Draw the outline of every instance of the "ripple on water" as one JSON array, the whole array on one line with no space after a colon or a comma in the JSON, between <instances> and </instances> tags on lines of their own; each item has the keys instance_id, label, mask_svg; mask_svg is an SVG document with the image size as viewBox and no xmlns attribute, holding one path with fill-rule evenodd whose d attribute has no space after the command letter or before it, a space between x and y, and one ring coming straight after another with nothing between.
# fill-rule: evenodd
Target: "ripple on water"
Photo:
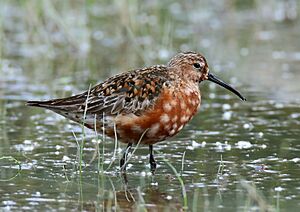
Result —
<instances>
[{"instance_id":1,"label":"ripple on water","mask_svg":"<svg viewBox=\"0 0 300 212\"><path fill-rule=\"evenodd\" d=\"M47 45L38 43L41 39L30 40L32 32L26 31L26 24L22 19L28 13L19 5L0 8L6 15L3 31L6 39L5 45L12 48L4 48L4 57L10 55L10 60L4 59L0 61L0 75L0 95L4 103L4 113L0 107L0 123L7 127L0 136L4 154L15 154L21 161L23 173L13 181L2 184L4 193L1 204L8 210L39 210L39 206L45 210L59 210L82 209L80 204L90 201L95 208L103 192L124 191L123 187L130 188L141 188L141 196L145 197L145 205L152 207L162 203L158 201L153 204L149 202L147 190L151 190L157 198L170 200L181 199L181 187L176 176L163 159L167 159L179 171L181 170L182 152L186 151L184 163L184 170L181 176L189 195L194 195L195 188L212 187L214 189L198 189L206 198L200 198L199 205L214 211L213 205L230 210L260 210L247 205L252 194L236 192L241 183L249 191L261 190L267 202L284 211L292 204L288 200L297 198L300 190L298 173L299 167L299 129L300 119L299 102L293 98L289 103L263 99L277 97L278 89L275 88L269 74L266 82L272 84L271 89L264 89L260 80L253 85L246 77L249 88L237 80L253 71L251 61L256 61L259 73L263 79L267 72L260 70L267 68L268 73L274 70L284 71L278 77L289 79L288 84L298 84L297 66L300 56L299 52L289 49L294 45L286 45L287 50L278 52L268 49L268 43L253 47L236 45L239 49L228 49L232 52L237 52L237 56L249 57L249 64L243 62L245 70L239 71L236 55L231 55L231 61L218 62L218 58L225 55L216 54L217 63L213 69L219 71L231 68L241 75L229 80L233 85L239 87L249 99L245 104L210 82L208 92L203 92L204 98L211 97L203 102L200 113L183 131L178 137L155 146L155 150L161 150L162 154L155 155L159 166L154 178L149 170L148 159L148 147L140 146L128 165L128 185L120 184L118 161L108 170L99 176L97 159L90 164L96 143L102 145L99 141L91 141L90 137L86 138L83 159L82 184L78 182L79 177L77 153L77 145L72 132L81 140L82 130L80 126L73 125L51 112L25 108L24 99L47 99L51 96L58 96L55 92L69 92L85 86L80 73L87 68L92 70L84 71L94 82L94 76L112 75L109 73L99 73L98 67L109 70L106 63L124 67L124 55L128 58L128 54L116 54L103 63L112 47L131 51L131 46L124 45L120 36L105 39L107 31L112 23L102 19L108 12L111 17L119 15L119 5L109 4L108 8L103 4L87 6L91 11L100 10L96 16L102 32L87 27L100 27L85 24L87 18L93 22L93 16L86 17L82 20L69 15L69 11L80 14L82 10L75 5L71 7L60 7L54 3L55 9L69 8L68 13L61 12L68 22L72 33L73 28L97 32L92 35L102 45L99 52L97 45L91 46L98 54L90 55L91 63L86 63L86 57L77 58L73 51L85 54L89 51L88 41L71 43L80 48L64 48L68 39L63 39L65 30L58 26L54 34L44 30L62 45L49 44L57 56L48 51ZM238 34L251 33L259 36L258 40L282 44L283 33L288 32L289 36L294 30L298 32L298 25L288 23L282 31L274 29L257 33L249 24L261 24L253 17L246 16L260 11L252 7L241 13L237 5L233 4L224 9L243 16ZM196 10L192 11L193 19L217 17L211 24L213 30L227 30L225 26L212 11L202 13ZM159 58L165 61L180 44L175 42L173 50L163 49L157 52L145 50L143 57L149 60ZM168 19L173 15L180 26L184 18L181 13L185 11L185 5L178 2L173 4L170 17L165 10ZM113 141L105 142L104 167L108 166L113 156ZM201 44L208 47L220 38L204 32ZM179 27L179 38L191 37L195 30ZM151 25L159 26L158 19L154 16L143 15L142 22L148 21ZM136 39L144 44L150 45L152 41L151 35L143 36L137 35ZM1 167L1 172L15 171L20 167L14 165ZM160 4L145 4L143 9L154 9L161 10ZM68 50L80 61L74 65ZM271 52L269 60L262 56L260 49L264 53ZM287 39L290 44L299 44L297 39ZM246 184L256 183L257 187L251 190ZM241 176L249 180L245 183L238 180ZM257 49L258 54L251 54L252 47ZM251 21L244 27L243 19ZM133 61L129 54L129 60L125 67ZM118 158L122 155L122 150L118 149ZM284 96L291 96L290 92L285 92ZM142 29L138 20L135 25ZM224 11L222 2L218 7ZM74 82L73 78L79 78L78 83ZM125 200L127 205L135 203ZM159 188L165 197L159 195ZM284 89L284 79L280 85ZM65 175L69 176L70 181L66 180ZM72 20L79 22L72 25ZM182 45L187 50L189 45ZM282 64L274 64L274 60ZM66 49L69 55L64 55ZM53 24L51 19L47 23ZM101 180L106 177L110 180ZM241 208L232 208L236 205ZM190 197L188 203L193 201ZM103 183L104 187L98 188ZM294 206L299 206L298 201Z\"/></svg>"},{"instance_id":2,"label":"ripple on water","mask_svg":"<svg viewBox=\"0 0 300 212\"><path fill-rule=\"evenodd\" d=\"M204 148L206 144L206 142L204 141L201 143L195 142L197 141L192 140L191 145L188 145L186 148L186 149L191 150L193 150L197 148Z\"/></svg>"},{"instance_id":3,"label":"ripple on water","mask_svg":"<svg viewBox=\"0 0 300 212\"><path fill-rule=\"evenodd\" d=\"M41 145L37 142L34 142L30 140L24 140L22 144L18 144L14 145L14 147L17 151L22 152L30 152L39 147Z\"/></svg>"}]
</instances>

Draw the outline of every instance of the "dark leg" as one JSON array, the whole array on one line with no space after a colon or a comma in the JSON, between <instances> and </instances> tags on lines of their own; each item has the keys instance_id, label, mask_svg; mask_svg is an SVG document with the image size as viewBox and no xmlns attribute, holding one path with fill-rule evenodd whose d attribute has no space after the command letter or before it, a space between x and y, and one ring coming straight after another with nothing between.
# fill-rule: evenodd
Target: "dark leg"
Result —
<instances>
[{"instance_id":1,"label":"dark leg","mask_svg":"<svg viewBox=\"0 0 300 212\"><path fill-rule=\"evenodd\" d=\"M150 167L152 174L154 174L156 169L156 164L153 154L153 145L149 145L149 151L150 157L149 159Z\"/></svg>"},{"instance_id":2,"label":"dark leg","mask_svg":"<svg viewBox=\"0 0 300 212\"><path fill-rule=\"evenodd\" d=\"M128 184L128 180L127 175L125 171L123 171L120 173L121 179L121 181L123 185L125 187L125 191L126 189Z\"/></svg>"},{"instance_id":3,"label":"dark leg","mask_svg":"<svg viewBox=\"0 0 300 212\"><path fill-rule=\"evenodd\" d=\"M120 161L120 165L121 171L126 171L126 162L128 154L132 146L132 143L128 143L128 144L123 154L123 156Z\"/></svg>"}]
</instances>

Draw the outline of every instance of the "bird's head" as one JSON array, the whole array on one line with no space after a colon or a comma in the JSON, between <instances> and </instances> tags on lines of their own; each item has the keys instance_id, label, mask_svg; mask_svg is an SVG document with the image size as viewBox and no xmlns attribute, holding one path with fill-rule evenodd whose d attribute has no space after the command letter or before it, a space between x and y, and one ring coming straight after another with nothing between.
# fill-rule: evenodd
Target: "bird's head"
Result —
<instances>
[{"instance_id":1,"label":"bird's head","mask_svg":"<svg viewBox=\"0 0 300 212\"><path fill-rule=\"evenodd\" d=\"M210 72L207 62L205 58L205 57L198 53L192 52L184 52L176 55L169 61L168 66L168 67L185 80L194 82L195 83L199 83L205 80L208 80L213 82L223 87L232 92L245 101L246 99L235 89L230 85L219 79L214 75Z\"/></svg>"}]
</instances>

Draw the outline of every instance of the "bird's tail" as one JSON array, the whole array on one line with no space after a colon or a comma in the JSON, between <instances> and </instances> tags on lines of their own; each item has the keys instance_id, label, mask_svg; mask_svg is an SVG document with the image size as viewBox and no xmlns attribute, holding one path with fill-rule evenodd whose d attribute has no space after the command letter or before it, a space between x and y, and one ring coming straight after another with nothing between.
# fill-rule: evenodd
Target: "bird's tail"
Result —
<instances>
[{"instance_id":1,"label":"bird's tail","mask_svg":"<svg viewBox=\"0 0 300 212\"><path fill-rule=\"evenodd\" d=\"M44 108L52 111L56 113L74 121L81 124L83 123L85 126L91 129L94 129L95 115L88 114L87 113L85 117L83 112L78 112L78 108L82 104L73 105L69 103L71 102L65 101L69 99L53 99L55 100L41 101L30 101L26 102L26 106L30 106ZM98 122L97 126L102 126L102 124ZM62 102L60 101L65 100Z\"/></svg>"},{"instance_id":2,"label":"bird's tail","mask_svg":"<svg viewBox=\"0 0 300 212\"><path fill-rule=\"evenodd\" d=\"M54 100L47 100L45 101L30 101L26 102L25 106L30 106L44 108L52 110L57 109L63 109L65 108L61 106L63 105L55 104L58 102Z\"/></svg>"},{"instance_id":3,"label":"bird's tail","mask_svg":"<svg viewBox=\"0 0 300 212\"><path fill-rule=\"evenodd\" d=\"M45 107L49 106L49 101L29 101L24 105L28 106L41 107Z\"/></svg>"}]
</instances>

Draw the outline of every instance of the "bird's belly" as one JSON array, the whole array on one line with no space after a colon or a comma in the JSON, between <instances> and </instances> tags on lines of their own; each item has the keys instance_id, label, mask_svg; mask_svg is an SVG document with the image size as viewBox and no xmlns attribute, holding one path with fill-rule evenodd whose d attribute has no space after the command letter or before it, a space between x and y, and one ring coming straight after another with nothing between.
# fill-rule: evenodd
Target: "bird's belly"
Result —
<instances>
[{"instance_id":1,"label":"bird's belly","mask_svg":"<svg viewBox=\"0 0 300 212\"><path fill-rule=\"evenodd\" d=\"M141 144L152 144L164 140L169 137L171 137L178 133L195 114L200 106L200 94L198 90L198 92L179 92L176 96L174 92L165 92L161 98L159 98L153 108L146 111L139 116L132 114L121 114L115 117L116 130L119 140L125 143L137 143L141 140ZM114 136L114 132L110 129L109 136Z\"/></svg>"}]
</instances>

